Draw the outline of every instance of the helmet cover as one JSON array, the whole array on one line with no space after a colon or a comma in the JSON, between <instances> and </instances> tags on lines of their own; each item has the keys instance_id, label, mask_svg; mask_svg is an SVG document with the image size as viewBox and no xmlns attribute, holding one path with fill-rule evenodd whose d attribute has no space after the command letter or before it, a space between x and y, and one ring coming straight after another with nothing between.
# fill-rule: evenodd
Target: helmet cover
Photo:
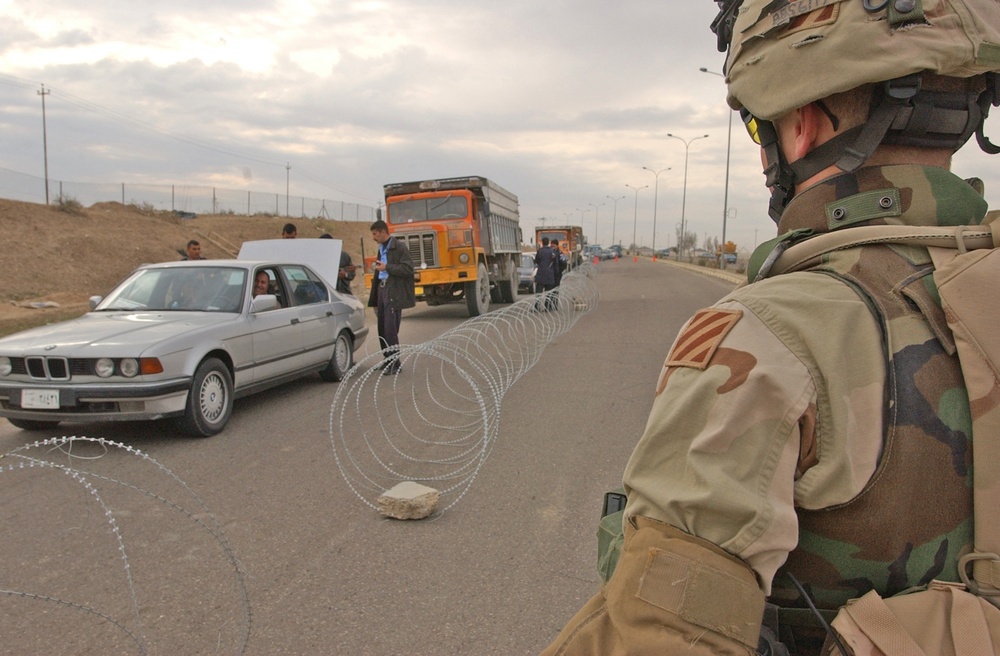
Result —
<instances>
[{"instance_id":1,"label":"helmet cover","mask_svg":"<svg viewBox=\"0 0 1000 656\"><path fill-rule=\"evenodd\" d=\"M729 41L726 68L729 105L735 109L744 108L760 119L773 120L792 110L840 92L925 71L944 76L964 78L1000 70L1000 2L996 0L742 0L717 0L722 10L712 29L719 28L720 50Z\"/></svg>"}]
</instances>

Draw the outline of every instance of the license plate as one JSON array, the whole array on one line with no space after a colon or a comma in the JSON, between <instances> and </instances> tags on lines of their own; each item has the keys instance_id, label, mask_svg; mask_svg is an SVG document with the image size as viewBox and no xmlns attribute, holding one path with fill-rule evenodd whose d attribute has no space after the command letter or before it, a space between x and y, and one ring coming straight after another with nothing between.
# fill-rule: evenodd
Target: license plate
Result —
<instances>
[{"instance_id":1,"label":"license plate","mask_svg":"<svg viewBox=\"0 0 1000 656\"><path fill-rule=\"evenodd\" d=\"M415 295L423 295L424 293L424 288L421 286L415 286Z\"/></svg>"},{"instance_id":2,"label":"license plate","mask_svg":"<svg viewBox=\"0 0 1000 656\"><path fill-rule=\"evenodd\" d=\"M21 407L27 409L59 409L59 390L22 390L21 395Z\"/></svg>"}]
</instances>

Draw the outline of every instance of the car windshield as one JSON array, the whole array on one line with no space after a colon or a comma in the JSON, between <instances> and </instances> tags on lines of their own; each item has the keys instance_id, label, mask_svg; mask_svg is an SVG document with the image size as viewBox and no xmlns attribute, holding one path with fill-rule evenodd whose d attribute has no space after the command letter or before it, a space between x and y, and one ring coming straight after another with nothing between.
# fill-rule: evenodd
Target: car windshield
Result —
<instances>
[{"instance_id":1,"label":"car windshield","mask_svg":"<svg viewBox=\"0 0 1000 656\"><path fill-rule=\"evenodd\" d=\"M449 196L406 200L392 203L388 206L388 222L395 225L432 220L463 219L468 216L468 202L464 196Z\"/></svg>"},{"instance_id":2,"label":"car windshield","mask_svg":"<svg viewBox=\"0 0 1000 656\"><path fill-rule=\"evenodd\" d=\"M522 258L521 267L524 268L534 268L534 256L530 254L522 254Z\"/></svg>"},{"instance_id":3,"label":"car windshield","mask_svg":"<svg viewBox=\"0 0 1000 656\"><path fill-rule=\"evenodd\" d=\"M240 312L246 287L246 269L230 267L200 267L145 268L135 273L116 288L97 306L96 311L142 310L147 311L193 311Z\"/></svg>"}]
</instances>

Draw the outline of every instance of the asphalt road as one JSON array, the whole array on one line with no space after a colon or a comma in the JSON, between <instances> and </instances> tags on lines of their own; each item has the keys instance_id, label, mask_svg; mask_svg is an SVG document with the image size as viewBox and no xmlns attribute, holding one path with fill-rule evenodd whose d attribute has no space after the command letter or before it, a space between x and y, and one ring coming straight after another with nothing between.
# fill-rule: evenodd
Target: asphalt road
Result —
<instances>
[{"instance_id":1,"label":"asphalt road","mask_svg":"<svg viewBox=\"0 0 1000 656\"><path fill-rule=\"evenodd\" d=\"M16 459L0 459L0 494L4 500L2 590L20 593L0 595L0 653L159 654L532 654L540 651L598 586L595 558L597 521L603 492L619 485L622 470L644 426L659 369L677 331L689 316L733 289L732 283L664 263L602 262L596 280L600 304L547 346L537 363L507 390L501 401L499 428L490 456L459 503L436 519L411 522L386 520L360 500L345 483L335 460L328 428L331 402L338 387L314 377L239 401L225 433L206 440L185 439L158 422L60 427L58 434L103 437L141 450L184 482L186 489L151 461L118 449L78 448L76 461L47 447L36 447L34 455L98 468L108 478L133 482L103 494L108 510L94 504L90 489L60 472L10 470ZM466 319L463 305L422 307L404 313L402 342L427 341ZM52 435L19 431L0 419L0 453ZM214 520L225 534L224 545L205 530ZM186 495L183 511L157 500ZM119 527L128 556L123 557L108 517ZM117 621L137 638L132 639L97 612ZM76 606L25 595L72 601Z\"/></svg>"}]
</instances>

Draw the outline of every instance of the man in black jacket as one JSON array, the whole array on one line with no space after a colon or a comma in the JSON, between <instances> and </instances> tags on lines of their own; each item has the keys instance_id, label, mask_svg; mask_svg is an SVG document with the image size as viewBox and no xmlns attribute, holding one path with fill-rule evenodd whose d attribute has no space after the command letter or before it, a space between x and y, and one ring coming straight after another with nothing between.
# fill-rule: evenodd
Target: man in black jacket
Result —
<instances>
[{"instance_id":1,"label":"man in black jacket","mask_svg":"<svg viewBox=\"0 0 1000 656\"><path fill-rule=\"evenodd\" d=\"M389 235L387 223L377 219L370 227L374 240L379 244L377 257L373 265L373 280L368 306L376 308L378 334L386 361L382 365L383 375L394 375L399 372L401 365L397 356L399 341L398 334L401 323L402 309L415 307L414 269L408 246Z\"/></svg>"}]
</instances>

